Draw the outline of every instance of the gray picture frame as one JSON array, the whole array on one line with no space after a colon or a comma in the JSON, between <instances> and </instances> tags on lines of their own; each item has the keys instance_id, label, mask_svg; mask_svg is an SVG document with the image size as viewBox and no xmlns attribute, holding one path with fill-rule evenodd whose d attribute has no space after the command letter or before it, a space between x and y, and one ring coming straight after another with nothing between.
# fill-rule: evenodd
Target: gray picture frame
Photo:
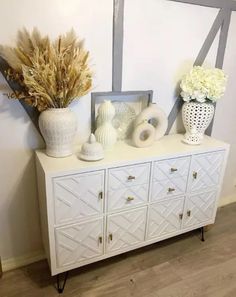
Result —
<instances>
[{"instance_id":1,"label":"gray picture frame","mask_svg":"<svg viewBox=\"0 0 236 297\"><path fill-rule=\"evenodd\" d=\"M91 129L92 133L94 133L96 129L96 123L97 109L98 107L104 100L119 101L137 105L137 102L139 102L139 106L140 110L137 112L140 112L151 103L152 103L153 97L153 90L142 90L140 91L119 91L97 92L92 92L91 95Z\"/></svg>"}]
</instances>

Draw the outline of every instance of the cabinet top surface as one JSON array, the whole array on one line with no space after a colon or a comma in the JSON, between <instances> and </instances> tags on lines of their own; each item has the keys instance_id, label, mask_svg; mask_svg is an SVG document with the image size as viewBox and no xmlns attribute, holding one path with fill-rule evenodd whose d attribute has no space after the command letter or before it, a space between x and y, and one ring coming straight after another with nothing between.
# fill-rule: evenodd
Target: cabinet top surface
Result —
<instances>
[{"instance_id":1,"label":"cabinet top surface","mask_svg":"<svg viewBox=\"0 0 236 297\"><path fill-rule=\"evenodd\" d=\"M94 162L87 162L79 159L79 151L71 156L64 158L53 158L46 155L44 150L37 150L36 153L37 159L41 165L45 173L50 175L67 174L79 172L79 171L96 170L108 167L114 167L133 163L137 163L154 160L170 158L171 157L177 157L192 154L194 154L223 149L228 149L229 145L223 142L207 136L204 136L203 144L194 146L186 144L182 142L183 136L182 134L165 135L161 140L155 142L151 147L145 148L137 148L128 143L130 142L117 142L113 148L109 151L105 151L105 158L102 160Z\"/></svg>"}]
</instances>

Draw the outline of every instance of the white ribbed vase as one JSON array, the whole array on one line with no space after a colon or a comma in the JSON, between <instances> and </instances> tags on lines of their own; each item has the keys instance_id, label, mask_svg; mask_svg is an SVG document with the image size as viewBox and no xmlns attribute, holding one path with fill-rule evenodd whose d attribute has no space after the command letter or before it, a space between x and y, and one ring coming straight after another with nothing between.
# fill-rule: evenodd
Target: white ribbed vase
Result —
<instances>
[{"instance_id":1,"label":"white ribbed vase","mask_svg":"<svg viewBox=\"0 0 236 297\"><path fill-rule=\"evenodd\" d=\"M68 108L52 108L44 111L40 114L39 119L39 127L45 141L46 145L46 154L52 157L65 157L71 155L72 151L73 143L77 129L77 121L76 117L72 111Z\"/></svg>"},{"instance_id":2,"label":"white ribbed vase","mask_svg":"<svg viewBox=\"0 0 236 297\"><path fill-rule=\"evenodd\" d=\"M110 148L116 143L117 139L117 134L116 130L113 126L112 124L112 120L115 114L115 109L111 102L108 100L104 100L104 101L99 107L98 112L98 116L99 120L100 126L96 129L95 134L97 141L101 143L102 144L104 149L108 149Z\"/></svg>"},{"instance_id":3,"label":"white ribbed vase","mask_svg":"<svg viewBox=\"0 0 236 297\"><path fill-rule=\"evenodd\" d=\"M199 144L202 142L205 130L206 130L210 123L213 117L214 113L214 105L211 103L186 102L185 102L182 108L182 117L184 126L186 130L183 141L186 143L191 144Z\"/></svg>"}]
</instances>

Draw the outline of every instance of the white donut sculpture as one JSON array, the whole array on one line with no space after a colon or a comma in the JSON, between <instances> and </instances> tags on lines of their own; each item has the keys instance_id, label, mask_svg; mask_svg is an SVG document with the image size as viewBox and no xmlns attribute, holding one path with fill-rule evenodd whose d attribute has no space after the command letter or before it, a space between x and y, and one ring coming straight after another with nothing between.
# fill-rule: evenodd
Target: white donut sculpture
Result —
<instances>
[{"instance_id":1,"label":"white donut sculpture","mask_svg":"<svg viewBox=\"0 0 236 297\"><path fill-rule=\"evenodd\" d=\"M141 123L135 127L133 132L132 137L133 144L137 147L142 148L147 147L152 145L155 139L155 128L150 124L146 121L142 122L144 123Z\"/></svg>"},{"instance_id":2,"label":"white donut sculpture","mask_svg":"<svg viewBox=\"0 0 236 297\"><path fill-rule=\"evenodd\" d=\"M134 127L145 121L154 126L155 130L155 140L159 140L160 138L164 136L168 126L168 119L164 111L160 108L154 103L148 107L141 112L136 118L134 122Z\"/></svg>"}]
</instances>

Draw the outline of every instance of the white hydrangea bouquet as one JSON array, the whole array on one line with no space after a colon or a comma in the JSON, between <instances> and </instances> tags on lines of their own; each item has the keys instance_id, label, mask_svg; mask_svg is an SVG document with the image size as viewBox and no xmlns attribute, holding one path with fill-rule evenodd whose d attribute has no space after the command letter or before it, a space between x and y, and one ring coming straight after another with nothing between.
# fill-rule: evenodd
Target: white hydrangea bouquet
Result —
<instances>
[{"instance_id":1,"label":"white hydrangea bouquet","mask_svg":"<svg viewBox=\"0 0 236 297\"><path fill-rule=\"evenodd\" d=\"M180 85L181 91L181 96L185 102L182 108L182 117L184 126L186 130L183 140L185 143L193 145L201 144L204 138L204 133L207 128L211 122L214 114L214 104L212 104L222 97L225 91L227 77L222 70L216 68L212 69L208 69L201 66L194 66L190 72L186 75L183 78Z\"/></svg>"},{"instance_id":2,"label":"white hydrangea bouquet","mask_svg":"<svg viewBox=\"0 0 236 297\"><path fill-rule=\"evenodd\" d=\"M225 91L226 84L227 80L227 77L221 69L215 68L211 69L205 68L201 66L194 66L189 73L184 76L182 80L180 85L181 91L181 95L184 101L187 102L192 101L196 101L202 103L208 101L216 102L220 98L222 97Z\"/></svg>"}]
</instances>

